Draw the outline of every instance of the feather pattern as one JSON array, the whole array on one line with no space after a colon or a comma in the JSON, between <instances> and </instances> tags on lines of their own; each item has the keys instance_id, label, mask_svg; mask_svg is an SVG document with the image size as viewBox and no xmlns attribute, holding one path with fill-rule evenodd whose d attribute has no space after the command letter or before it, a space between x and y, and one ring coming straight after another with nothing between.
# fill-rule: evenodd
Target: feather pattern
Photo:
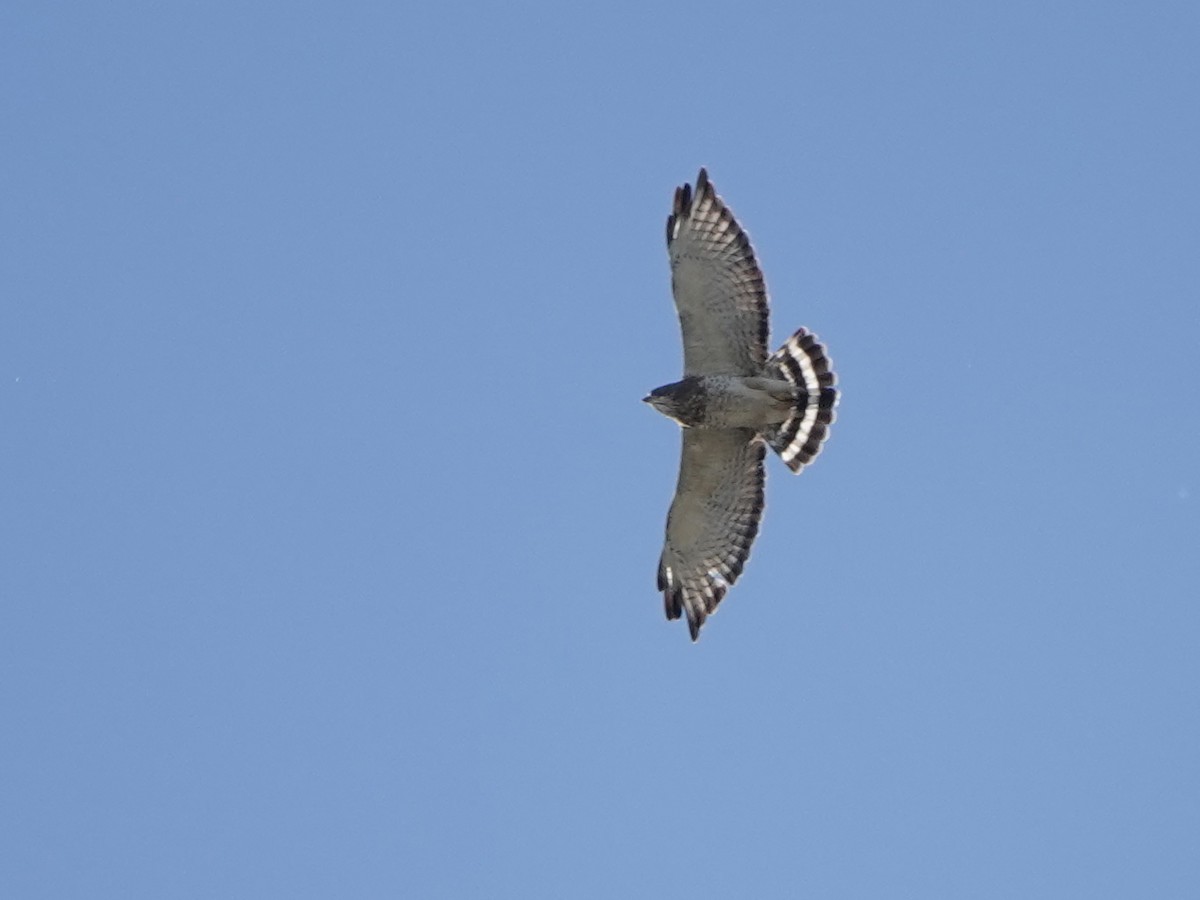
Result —
<instances>
[{"instance_id":1,"label":"feather pattern","mask_svg":"<svg viewBox=\"0 0 1200 900\"><path fill-rule=\"evenodd\" d=\"M672 275L672 289L682 331L685 375L734 374L747 376L759 374L767 357L768 333L768 302L764 279L747 235L713 188L706 171L701 168L694 191L689 184L676 189L672 213L667 220L667 239Z\"/></svg>"},{"instance_id":2,"label":"feather pattern","mask_svg":"<svg viewBox=\"0 0 1200 900\"><path fill-rule=\"evenodd\" d=\"M767 426L762 433L767 443L793 472L797 474L818 455L836 416L835 409L838 399L836 377L825 349L815 335L801 328L773 354L768 364L768 372L787 381L797 389L797 399L791 415L782 424Z\"/></svg>"},{"instance_id":3,"label":"feather pattern","mask_svg":"<svg viewBox=\"0 0 1200 900\"><path fill-rule=\"evenodd\" d=\"M750 429L687 429L683 430L681 464L675 497L668 516L665 543L658 570L658 587L664 594L666 617L674 619L685 613L693 641L698 638L700 627L740 576L759 528L764 505L764 445Z\"/></svg>"}]
</instances>

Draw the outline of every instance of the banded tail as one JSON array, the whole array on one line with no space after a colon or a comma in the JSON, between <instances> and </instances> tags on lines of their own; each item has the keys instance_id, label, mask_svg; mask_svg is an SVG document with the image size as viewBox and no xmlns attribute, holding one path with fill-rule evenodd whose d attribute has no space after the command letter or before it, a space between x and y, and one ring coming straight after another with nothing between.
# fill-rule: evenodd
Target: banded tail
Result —
<instances>
[{"instance_id":1,"label":"banded tail","mask_svg":"<svg viewBox=\"0 0 1200 900\"><path fill-rule=\"evenodd\" d=\"M813 334L801 328L770 357L767 364L768 370L790 382L797 390L798 395L793 413L782 424L763 429L763 438L793 472L798 473L816 457L828 435L829 427L834 420L838 396L836 377L824 347Z\"/></svg>"}]
</instances>

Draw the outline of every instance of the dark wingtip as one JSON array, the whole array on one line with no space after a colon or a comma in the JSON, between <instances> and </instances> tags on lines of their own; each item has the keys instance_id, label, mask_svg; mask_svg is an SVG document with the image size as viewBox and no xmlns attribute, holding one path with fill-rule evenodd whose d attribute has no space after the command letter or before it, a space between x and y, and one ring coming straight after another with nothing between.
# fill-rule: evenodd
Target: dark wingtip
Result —
<instances>
[{"instance_id":1,"label":"dark wingtip","mask_svg":"<svg viewBox=\"0 0 1200 900\"><path fill-rule=\"evenodd\" d=\"M682 599L682 591L679 586L670 584L661 563L660 564L658 579L658 589L662 592L664 604L665 617L669 620L676 620L683 614Z\"/></svg>"},{"instance_id":2,"label":"dark wingtip","mask_svg":"<svg viewBox=\"0 0 1200 900\"><path fill-rule=\"evenodd\" d=\"M666 228L666 240L669 247L674 239L676 230L679 222L690 214L693 196L691 185L685 184L675 189L671 215L667 217Z\"/></svg>"},{"instance_id":3,"label":"dark wingtip","mask_svg":"<svg viewBox=\"0 0 1200 900\"><path fill-rule=\"evenodd\" d=\"M690 209L692 198L692 190L690 184L685 184L680 187L676 188L673 203L673 212L675 217L686 215Z\"/></svg>"}]
</instances>

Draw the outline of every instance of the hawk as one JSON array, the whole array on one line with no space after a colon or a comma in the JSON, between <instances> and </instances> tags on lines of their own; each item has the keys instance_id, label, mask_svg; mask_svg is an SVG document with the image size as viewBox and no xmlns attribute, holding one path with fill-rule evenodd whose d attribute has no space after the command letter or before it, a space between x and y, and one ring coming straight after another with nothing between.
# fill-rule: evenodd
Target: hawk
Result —
<instances>
[{"instance_id":1,"label":"hawk","mask_svg":"<svg viewBox=\"0 0 1200 900\"><path fill-rule=\"evenodd\" d=\"M668 620L686 614L692 641L741 573L760 525L764 504L764 458L767 445L797 474L818 455L835 415L837 401L836 378L825 349L815 336L802 328L768 356L768 295L750 241L701 168L695 186L677 187L666 229L674 299L681 325L684 355L684 379L652 390L643 400L682 426L682 453L676 491L669 512L657 577Z\"/></svg>"}]
</instances>

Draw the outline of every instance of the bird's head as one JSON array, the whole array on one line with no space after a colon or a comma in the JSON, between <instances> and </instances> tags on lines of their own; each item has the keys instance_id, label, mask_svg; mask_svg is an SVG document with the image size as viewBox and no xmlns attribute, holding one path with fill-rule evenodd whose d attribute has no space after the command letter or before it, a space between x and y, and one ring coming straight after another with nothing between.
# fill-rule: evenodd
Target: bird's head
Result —
<instances>
[{"instance_id":1,"label":"bird's head","mask_svg":"<svg viewBox=\"0 0 1200 900\"><path fill-rule=\"evenodd\" d=\"M683 381L666 385L653 389L643 400L659 412L683 425L692 425L696 414L697 402L701 400L695 379L690 378Z\"/></svg>"},{"instance_id":2,"label":"bird's head","mask_svg":"<svg viewBox=\"0 0 1200 900\"><path fill-rule=\"evenodd\" d=\"M643 402L650 404L654 409L663 414L673 418L672 413L674 411L676 404L671 392L672 385L666 386L653 389L648 395L643 398Z\"/></svg>"}]
</instances>

